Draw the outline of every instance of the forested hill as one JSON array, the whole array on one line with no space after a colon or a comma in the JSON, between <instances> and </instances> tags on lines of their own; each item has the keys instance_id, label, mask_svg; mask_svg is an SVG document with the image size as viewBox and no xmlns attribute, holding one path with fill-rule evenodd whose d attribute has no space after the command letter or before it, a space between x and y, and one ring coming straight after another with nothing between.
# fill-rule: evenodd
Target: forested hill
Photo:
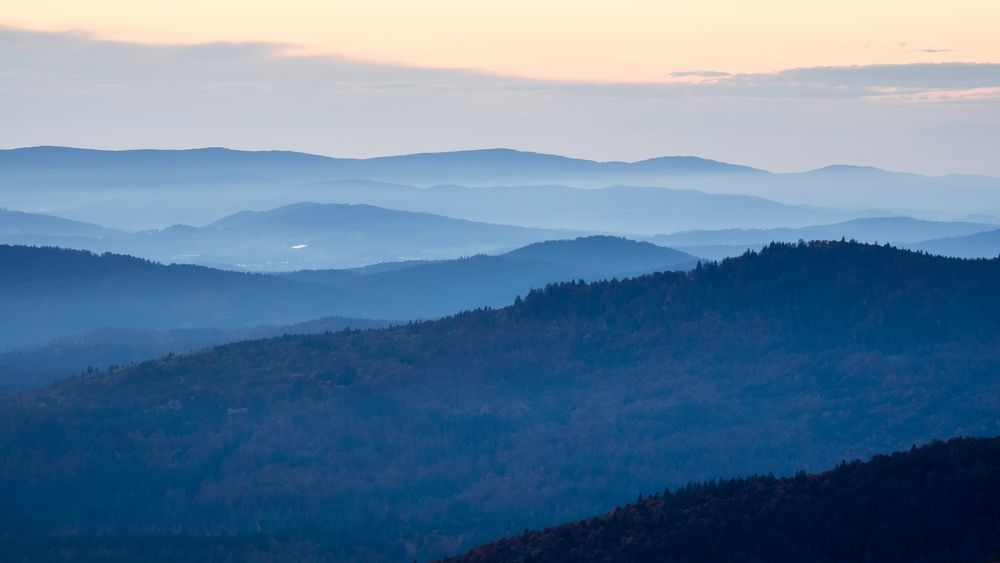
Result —
<instances>
[{"instance_id":1,"label":"forested hill","mask_svg":"<svg viewBox=\"0 0 1000 563\"><path fill-rule=\"evenodd\" d=\"M693 266L698 260L695 256L662 246L610 236L591 236L570 240L553 240L535 243L506 253L500 256L510 259L539 261L581 267L585 266L597 272L612 273L611 278L616 272L641 273L648 273L654 270L675 270L677 265Z\"/></svg>"},{"instance_id":2,"label":"forested hill","mask_svg":"<svg viewBox=\"0 0 1000 563\"><path fill-rule=\"evenodd\" d=\"M102 370L112 365L120 366L174 353L184 353L243 340L267 338L288 334L303 334L354 329L382 328L391 325L386 321L338 317L324 317L319 319L287 325L263 325L227 328L207 328L152 330L121 328L103 328L53 340L45 345L0 352L0 392L18 388L42 386L63 377L97 369Z\"/></svg>"},{"instance_id":3,"label":"forested hill","mask_svg":"<svg viewBox=\"0 0 1000 563\"><path fill-rule=\"evenodd\" d=\"M358 318L427 319L485 306L510 305L516 296L553 282L575 279L593 280L630 276L653 271L694 267L697 257L647 243L612 237L588 237L533 244L500 256L482 256L429 263L408 262L363 270L305 270L278 276L250 274L189 265L165 265L129 256L54 248L0 245L0 352L22 346L41 345L51 339L75 336L82 332L111 327L145 330L224 328L296 323L330 315Z\"/></svg>"},{"instance_id":4,"label":"forested hill","mask_svg":"<svg viewBox=\"0 0 1000 563\"><path fill-rule=\"evenodd\" d=\"M165 265L125 255L107 254L99 255L77 250L0 245L0 350L41 343L51 339L103 327L126 327L144 329L231 327L264 324L284 324L309 320L336 312L339 301L327 288L278 279L272 276L248 274L187 265Z\"/></svg>"},{"instance_id":5,"label":"forested hill","mask_svg":"<svg viewBox=\"0 0 1000 563\"><path fill-rule=\"evenodd\" d=\"M888 456L878 456L865 463L855 462L818 475L799 474L792 478L757 477L714 481L659 493L596 518L529 533L483 546L450 561L454 563L598 562L727 563L837 563L841 562L914 563L926 562L985 563L1000 558L1000 438L986 439L958 439Z\"/></svg>"},{"instance_id":6,"label":"forested hill","mask_svg":"<svg viewBox=\"0 0 1000 563\"><path fill-rule=\"evenodd\" d=\"M284 279L324 284L345 297L338 313L358 317L404 319L428 319L482 307L501 307L511 304L517 296L552 283L573 280L594 281L615 278L631 277L656 271L692 269L699 260L694 256L648 243L607 236L594 236L567 240L556 240L537 243L500 255L480 255L454 260L384 264L358 270L305 270L278 275Z\"/></svg>"},{"instance_id":7,"label":"forested hill","mask_svg":"<svg viewBox=\"0 0 1000 563\"><path fill-rule=\"evenodd\" d=\"M50 553L148 553L147 560L210 559L220 545L247 560L414 560L456 554L496 538L599 514L649 491L725 475L826 469L841 461L904 448L939 437L997 434L1000 408L1000 260L956 260L864 244L819 242L770 246L761 252L680 273L660 273L622 281L562 284L534 292L513 306L382 330L279 338L233 344L189 355L165 358L106 374L81 377L0 398L0 552L43 558Z\"/></svg>"}]
</instances>

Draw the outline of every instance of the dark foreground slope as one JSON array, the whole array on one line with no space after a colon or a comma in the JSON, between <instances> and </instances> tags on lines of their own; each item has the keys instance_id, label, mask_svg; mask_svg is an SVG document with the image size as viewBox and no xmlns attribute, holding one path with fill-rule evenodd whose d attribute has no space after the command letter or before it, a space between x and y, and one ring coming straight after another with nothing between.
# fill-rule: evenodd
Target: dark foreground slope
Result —
<instances>
[{"instance_id":1,"label":"dark foreground slope","mask_svg":"<svg viewBox=\"0 0 1000 563\"><path fill-rule=\"evenodd\" d=\"M880 455L865 463L855 462L818 475L799 474L792 478L757 477L714 481L657 494L598 517L491 543L450 561L454 563L591 562L816 563L857 562L900 563L943 562L986 563L1000 557L1000 438L984 439L958 439L888 456Z\"/></svg>"},{"instance_id":2,"label":"dark foreground slope","mask_svg":"<svg viewBox=\"0 0 1000 563\"><path fill-rule=\"evenodd\" d=\"M212 558L219 550L274 560L411 560L455 554L491 539L602 513L644 492L724 475L822 469L852 459L953 435L996 435L1000 404L1000 260L963 261L852 243L781 246L686 273L663 273L618 282L564 284L534 293L512 307L377 331L289 337L230 345L0 397L0 551L52 558L53 551L86 555L145 549L164 560Z\"/></svg>"}]
</instances>

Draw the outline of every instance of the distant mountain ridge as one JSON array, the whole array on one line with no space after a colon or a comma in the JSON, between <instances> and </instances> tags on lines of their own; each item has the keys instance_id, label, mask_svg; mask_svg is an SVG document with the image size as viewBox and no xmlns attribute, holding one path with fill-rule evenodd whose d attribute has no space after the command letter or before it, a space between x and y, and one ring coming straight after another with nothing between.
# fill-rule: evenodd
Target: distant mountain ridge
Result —
<instances>
[{"instance_id":1,"label":"distant mountain ridge","mask_svg":"<svg viewBox=\"0 0 1000 563\"><path fill-rule=\"evenodd\" d=\"M392 210L361 204L325 204L302 202L264 211L242 211L215 221L203 227L176 225L163 229L131 233L92 226L48 216L31 214L0 214L0 242L39 246L55 246L100 252L121 253L167 263L189 263L249 271L287 271L306 268L354 267L393 260L442 259L508 250L534 242L574 235L572 231L539 229L483 223L425 213ZM20 223L33 223L34 230L5 228L9 217L21 218ZM75 230L47 226L54 224L82 225Z\"/></svg>"},{"instance_id":2,"label":"distant mountain ridge","mask_svg":"<svg viewBox=\"0 0 1000 563\"><path fill-rule=\"evenodd\" d=\"M112 254L97 255L82 251L0 245L0 350L42 344L51 339L108 327L145 330L192 329L241 329L248 326L298 323L329 315L354 318L404 320L433 318L475 308L507 306L519 295L551 283L579 279L596 280L695 267L697 257L647 243L609 237L592 237L540 244L499 256L476 256L465 259L395 265L367 270L308 270L279 275L251 274L186 265L168 266L128 256Z\"/></svg>"},{"instance_id":3,"label":"distant mountain ridge","mask_svg":"<svg viewBox=\"0 0 1000 563\"><path fill-rule=\"evenodd\" d=\"M730 227L802 226L842 220L859 214L784 205L758 197L704 193L696 191L649 187L619 186L597 189L581 189L555 185L482 188L446 185L423 188L364 181L335 181L269 187L251 186L219 187L217 197L212 191L178 188L192 203L211 196L219 200L197 211L196 215L207 215L209 209L221 208L226 216L243 213L248 209L265 210L300 205L306 202L370 205L394 210L433 214L473 221L540 229L632 235L661 233L695 228ZM152 205L177 206L181 194L127 192L115 196L109 205L100 206L94 213L107 216L113 208L129 207L127 201L139 202L139 195L150 198L135 211L139 217L149 213ZM211 215L192 224L208 224L219 220L219 215ZM150 224L143 224L137 230L150 230ZM243 209L231 209L239 201ZM231 192L234 201L223 196Z\"/></svg>"},{"instance_id":4,"label":"distant mountain ridge","mask_svg":"<svg viewBox=\"0 0 1000 563\"><path fill-rule=\"evenodd\" d=\"M200 224L209 218L240 211L233 203L241 200L243 208L271 208L308 199L332 203L361 203L446 214L461 218L485 220L480 216L449 212L441 201L419 209L394 203L395 196L405 200L409 196L385 185L428 187L453 185L479 188L558 185L592 189L613 186L645 186L758 197L789 206L825 208L828 222L847 219L868 209L886 209L896 213L950 221L972 214L1000 215L1000 179L959 174L935 177L840 165L808 172L781 174L695 157L662 157L633 162L601 162L507 149L490 149L391 156L362 159L336 158L283 151L239 151L224 149L105 151L51 147L0 150L0 196L6 206L24 209L47 208L56 201L54 213L121 228L146 228L173 223ZM804 221L765 222L752 213L743 214L743 222L711 222L711 209L687 209L685 224L629 231L620 220L608 232L649 234L699 228L800 226L819 223L815 216ZM382 184L371 200L356 189L345 195L344 185ZM123 216L105 209L109 205L131 210ZM563 223L560 228L590 229L595 227ZM511 213L488 221L511 223ZM621 206L608 209L613 215L630 212ZM470 199L465 204L475 209L484 207ZM631 212L646 212L645 208L632 206ZM517 223L535 228L552 225ZM145 225L132 222L146 216Z\"/></svg>"},{"instance_id":5,"label":"distant mountain ridge","mask_svg":"<svg viewBox=\"0 0 1000 563\"><path fill-rule=\"evenodd\" d=\"M532 289L540 289L549 284L574 280L594 281L631 277L658 271L688 270L696 266L698 258L689 254L643 242L608 236L592 236L568 240L545 241L494 256L478 255L460 259L397 265L391 268L373 270L306 270L276 275L285 279L327 285L346 296L340 313L345 315L400 319L431 318L466 310L510 305L518 295L524 296Z\"/></svg>"},{"instance_id":6,"label":"distant mountain ridge","mask_svg":"<svg viewBox=\"0 0 1000 563\"><path fill-rule=\"evenodd\" d=\"M395 209L430 212L479 221L545 228L566 228L627 235L653 234L703 226L744 226L805 225L833 221L856 216L853 212L790 206L756 196L709 193L688 189L663 188L646 185L622 185L585 189L553 184L517 186L471 187L455 185L437 185L425 188L332 182L313 185L309 188L316 197L355 203L369 203Z\"/></svg>"},{"instance_id":7,"label":"distant mountain ridge","mask_svg":"<svg viewBox=\"0 0 1000 563\"><path fill-rule=\"evenodd\" d=\"M1000 228L961 236L953 236L921 241L906 247L945 256L964 258L994 258L1000 255Z\"/></svg>"},{"instance_id":8,"label":"distant mountain ridge","mask_svg":"<svg viewBox=\"0 0 1000 563\"><path fill-rule=\"evenodd\" d=\"M119 236L125 233L97 225L63 218L41 213L30 213L0 208L0 236L7 237L24 237L37 235L49 237L92 237Z\"/></svg>"},{"instance_id":9,"label":"distant mountain ridge","mask_svg":"<svg viewBox=\"0 0 1000 563\"><path fill-rule=\"evenodd\" d=\"M642 173L677 174L694 172L731 173L767 173L758 169L690 156L660 157L633 162L610 161L604 162L502 148L430 153L419 153L368 158L339 158L287 151L244 151L221 148L167 150L145 149L115 151L49 146L0 150L0 164L7 173L26 174L40 172L39 168L62 168L65 173L104 171L110 181L115 181L114 170L123 170L121 180L134 180L133 172L138 170L159 171L160 166L169 167L167 177L212 179L222 172L240 172L245 177L282 180L275 173L287 174L289 165L298 170L297 179L400 181L421 185L507 181L570 174L597 174L634 169ZM182 162L187 166L181 169L174 167Z\"/></svg>"}]
</instances>

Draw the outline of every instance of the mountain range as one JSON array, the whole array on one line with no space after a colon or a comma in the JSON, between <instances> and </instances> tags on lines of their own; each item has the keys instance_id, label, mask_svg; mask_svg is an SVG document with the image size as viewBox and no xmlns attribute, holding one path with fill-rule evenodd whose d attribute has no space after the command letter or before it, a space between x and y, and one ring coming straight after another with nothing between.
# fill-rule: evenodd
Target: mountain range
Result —
<instances>
[{"instance_id":1,"label":"mountain range","mask_svg":"<svg viewBox=\"0 0 1000 563\"><path fill-rule=\"evenodd\" d=\"M464 310L509 305L519 295L526 295L531 288L540 288L552 283L573 280L595 281L614 278L622 278L654 272L690 269L699 261L692 255L648 243L607 236L593 236L569 240L559 240L537 243L496 256L479 255L457 260L403 263L350 270L308 270L279 274L281 278L327 286L349 297L343 308L345 314L407 319L436 317Z\"/></svg>"},{"instance_id":2,"label":"mountain range","mask_svg":"<svg viewBox=\"0 0 1000 563\"><path fill-rule=\"evenodd\" d=\"M1000 280L1000 260L956 260L860 243L772 244L761 251L684 272L659 273L623 280L563 283L531 292L511 306L378 330L290 336L238 343L75 378L0 396L0 504L0 548L14 557L40 552L143 554L146 560L200 559L221 551L242 559L351 561L424 559L458 554L492 539L604 513L644 493L726 475L827 469L839 462L955 435L996 435L1000 400L1000 304L993 295Z\"/></svg>"},{"instance_id":3,"label":"mountain range","mask_svg":"<svg viewBox=\"0 0 1000 563\"><path fill-rule=\"evenodd\" d=\"M122 236L124 232L106 228L93 224L56 217L51 215L35 213L28 213L0 208L0 235L6 240L13 240L17 237L31 237L40 236L44 237L73 239L78 238L102 238L110 236Z\"/></svg>"},{"instance_id":4,"label":"mountain range","mask_svg":"<svg viewBox=\"0 0 1000 563\"><path fill-rule=\"evenodd\" d=\"M363 158L337 158L285 151L208 149L108 151L57 147L0 150L0 206L0 229L0 560L295 561L457 560L462 561L880 561L985 561L1000 558L997 463L1000 402L1000 178L967 175L927 176L845 164L786 174L688 156L608 163L504 148Z\"/></svg>"},{"instance_id":5,"label":"mountain range","mask_svg":"<svg viewBox=\"0 0 1000 563\"><path fill-rule=\"evenodd\" d=\"M696 257L652 244L611 237L593 237L540 243L497 256L478 256L452 261L406 263L359 270L311 270L278 275L251 274L186 265L164 265L128 256L49 248L0 245L0 351L45 343L50 340L102 328L126 328L146 330L189 329L232 329L256 325L297 323L329 315L374 319L407 320L437 317L475 308L505 306L518 296L551 283L577 279L595 280L695 267ZM241 224L259 219L256 215L232 217L237 233ZM112 362L117 363L136 359L133 351ZM143 357L155 357L155 345Z\"/></svg>"},{"instance_id":6,"label":"mountain range","mask_svg":"<svg viewBox=\"0 0 1000 563\"><path fill-rule=\"evenodd\" d=\"M280 151L251 152L222 149L101 151L60 147L34 147L0 151L0 198L4 205L128 229L161 228L173 223L199 224L245 209L266 209L303 201L370 204L396 209L429 212L476 220L524 226L645 234L695 229L791 227L850 219L875 211L951 220L979 215L989 222L1000 221L1000 179L960 175L933 177L891 172L866 167L836 166L804 173L780 174L693 157L664 157L635 162L600 162L504 149L406 155L363 159L343 159ZM608 205L611 195L602 198L605 214L586 195L573 192L567 212L544 203L556 193L565 201L567 187L596 188L615 186L643 186L710 192L693 201L723 203L706 195L732 194L769 211L763 216L749 208L742 215L721 205L696 205L677 194L665 197L654 206ZM521 219L511 208L510 194L475 191L495 186L530 186L522 210L546 209ZM656 221L653 212L672 213ZM435 188L428 195L416 188ZM774 200L753 202L745 197Z\"/></svg>"},{"instance_id":7,"label":"mountain range","mask_svg":"<svg viewBox=\"0 0 1000 563\"><path fill-rule=\"evenodd\" d=\"M489 149L379 157L365 159L337 158L285 151L242 151L219 148L179 150L140 150L110 151L48 146L0 150L0 170L4 171L1 180L19 183L26 187L66 187L98 181L108 187L141 187L180 183L212 183L220 181L251 181L366 180L422 186L451 183L480 186L498 183L518 184L535 181L557 181L568 178L612 179L626 173L632 178L706 173L719 174L766 174L760 170L694 157L663 157L634 162L602 162L507 149Z\"/></svg>"},{"instance_id":8,"label":"mountain range","mask_svg":"<svg viewBox=\"0 0 1000 563\"><path fill-rule=\"evenodd\" d=\"M517 227L468 221L418 212L395 211L362 204L333 204L299 203L261 212L242 211L200 227L177 225L161 230L128 232L42 214L0 210L0 242L20 245L53 246L132 255L167 263L191 263L230 269L257 271L290 271L304 269L352 268L389 262L433 261L483 253L493 254L538 241L569 238L579 233L572 231ZM1000 253L1000 244L985 235L968 239L957 238L997 229L995 224L964 221L928 221L905 217L868 217L837 223L794 228L698 230L656 235L645 239L661 246L676 248L702 258L715 259L738 255L772 242L794 242L798 240L857 240L863 242L884 242L934 252L938 245L953 257L992 257ZM482 207L502 215L522 209L522 221L558 206L567 214L583 196L590 201L578 210L577 224L592 224L584 208L608 210L618 205L644 211L657 221L686 214L692 207L708 206L718 211L721 218L746 211L759 218L767 216L767 201L651 188L588 190L561 188L483 188ZM679 197L689 201L667 212L658 211L664 200ZM425 196L444 195L452 188L416 190ZM442 197L441 201L459 201L469 188L454 188L454 198ZM617 218L640 227L643 221L635 214ZM523 206L530 199L548 198L544 205Z\"/></svg>"},{"instance_id":9,"label":"mountain range","mask_svg":"<svg viewBox=\"0 0 1000 563\"><path fill-rule=\"evenodd\" d=\"M575 229L624 234L651 234L696 228L719 228L727 226L764 227L783 225L799 226L867 215L869 210L850 211L804 206L793 206L755 196L637 185L617 185L586 189L551 184L470 188L458 185L441 185L423 188L407 188L382 184L347 182L324 182L309 187L309 195L324 201L332 200L355 203L370 203L390 208L439 213L473 220L545 228Z\"/></svg>"},{"instance_id":10,"label":"mountain range","mask_svg":"<svg viewBox=\"0 0 1000 563\"><path fill-rule=\"evenodd\" d=\"M572 236L574 232L537 229L480 223L430 214L390 210L367 205L321 204L304 202L260 212L242 211L200 227L175 225L165 229L128 232L103 228L95 225L63 220L49 215L20 213L8 211L0 212L0 238L8 244L60 247L131 255L166 263L189 263L250 271L285 271L308 268L347 268L394 260L441 259L514 249L529 243Z\"/></svg>"},{"instance_id":11,"label":"mountain range","mask_svg":"<svg viewBox=\"0 0 1000 563\"><path fill-rule=\"evenodd\" d=\"M910 246L930 253L947 256L963 258L991 258L1000 256L1000 228L988 231L975 233L962 236L953 236L924 241Z\"/></svg>"}]
</instances>

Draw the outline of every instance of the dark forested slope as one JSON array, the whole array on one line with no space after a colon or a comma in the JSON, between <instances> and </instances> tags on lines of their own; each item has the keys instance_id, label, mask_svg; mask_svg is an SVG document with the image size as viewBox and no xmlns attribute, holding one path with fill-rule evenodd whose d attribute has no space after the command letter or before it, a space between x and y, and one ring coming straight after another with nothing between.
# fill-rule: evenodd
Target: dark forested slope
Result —
<instances>
[{"instance_id":1,"label":"dark forested slope","mask_svg":"<svg viewBox=\"0 0 1000 563\"><path fill-rule=\"evenodd\" d=\"M816 475L799 474L792 478L757 477L714 481L659 493L596 518L535 532L485 545L451 561L473 563L581 562L824 563L852 562L902 563L941 562L986 563L1000 557L1000 438L984 439L958 439L888 456L880 455L867 462L841 463L835 470Z\"/></svg>"},{"instance_id":2,"label":"dark forested slope","mask_svg":"<svg viewBox=\"0 0 1000 563\"><path fill-rule=\"evenodd\" d=\"M383 330L281 338L235 344L0 397L0 500L7 508L0 523L11 552L105 553L142 547L160 554L208 554L226 544L238 553L301 561L304 550L323 560L411 559L444 556L529 527L549 526L606 511L642 492L723 475L829 468L838 461L902 448L937 437L997 434L1000 408L1000 260L962 261L849 242L770 246L762 252L681 273L661 273L623 281L563 284L532 293L515 306Z\"/></svg>"}]
</instances>

